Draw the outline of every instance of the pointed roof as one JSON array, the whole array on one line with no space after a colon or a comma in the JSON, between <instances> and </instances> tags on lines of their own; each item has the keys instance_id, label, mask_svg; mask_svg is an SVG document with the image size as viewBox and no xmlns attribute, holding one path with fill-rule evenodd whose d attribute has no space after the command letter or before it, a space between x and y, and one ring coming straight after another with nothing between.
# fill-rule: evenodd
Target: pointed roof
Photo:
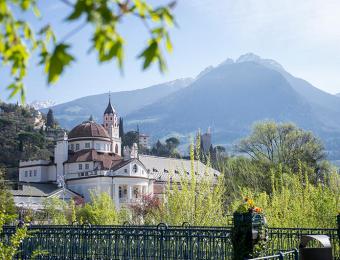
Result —
<instances>
[{"instance_id":1,"label":"pointed roof","mask_svg":"<svg viewBox=\"0 0 340 260\"><path fill-rule=\"evenodd\" d=\"M114 114L115 112L114 108L112 107L111 103L110 92L109 94L109 102L107 107L104 113L104 115L107 114Z\"/></svg>"}]
</instances>

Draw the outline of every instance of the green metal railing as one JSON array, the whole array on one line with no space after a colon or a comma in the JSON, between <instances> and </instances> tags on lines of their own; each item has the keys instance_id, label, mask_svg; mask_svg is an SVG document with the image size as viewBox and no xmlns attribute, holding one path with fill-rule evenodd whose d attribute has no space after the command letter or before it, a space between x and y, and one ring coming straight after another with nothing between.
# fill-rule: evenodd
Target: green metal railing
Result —
<instances>
[{"instance_id":1,"label":"green metal railing","mask_svg":"<svg viewBox=\"0 0 340 260\"><path fill-rule=\"evenodd\" d=\"M28 259L35 249L45 250L49 253L36 259L100 259L131 260L139 259L168 260L187 260L191 259L208 260L217 259L226 260L232 258L232 246L231 237L232 227L209 227L191 226L186 223L181 226L169 226L162 224L155 226L74 226L70 225L60 226L30 226L29 231L31 236L23 241L20 252L16 258L21 259ZM340 259L340 244L337 229L278 228L269 228L266 258L262 259L294 259L292 253L286 254L294 248L298 248L302 234L321 234L329 236L331 241L334 259ZM0 239L6 241L15 231L15 226L5 226ZM279 251L286 257L281 258Z\"/></svg>"},{"instance_id":2,"label":"green metal railing","mask_svg":"<svg viewBox=\"0 0 340 260\"><path fill-rule=\"evenodd\" d=\"M23 259L29 259L29 257L35 249L45 250L49 253L36 259L124 259L128 260L141 259L158 259L162 260L183 259L230 259L232 252L230 238L231 228L191 227L169 227L163 223L157 226L67 226L33 226L29 229L33 236L24 240L18 258ZM4 230L8 237L16 229L6 227Z\"/></svg>"},{"instance_id":3,"label":"green metal railing","mask_svg":"<svg viewBox=\"0 0 340 260\"><path fill-rule=\"evenodd\" d=\"M326 235L330 238L332 249L334 259L340 259L340 242L337 229L325 228L269 228L269 236L268 249L269 253L274 252L285 251L290 250L293 248L298 248L302 235ZM315 242L311 241L309 245L310 247L317 246Z\"/></svg>"}]
</instances>

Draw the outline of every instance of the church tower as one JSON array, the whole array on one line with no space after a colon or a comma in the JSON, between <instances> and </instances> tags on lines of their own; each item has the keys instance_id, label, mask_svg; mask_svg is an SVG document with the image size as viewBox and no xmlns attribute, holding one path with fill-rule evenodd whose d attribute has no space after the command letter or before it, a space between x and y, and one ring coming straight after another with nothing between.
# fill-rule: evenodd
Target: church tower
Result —
<instances>
[{"instance_id":1,"label":"church tower","mask_svg":"<svg viewBox=\"0 0 340 260\"><path fill-rule=\"evenodd\" d=\"M121 138L119 135L119 120L117 116L117 114L115 110L111 104L111 98L109 93L109 102L107 107L105 111L104 112L103 125L109 134L111 139L112 139L112 146L111 151L115 153L116 154L121 155Z\"/></svg>"}]
</instances>

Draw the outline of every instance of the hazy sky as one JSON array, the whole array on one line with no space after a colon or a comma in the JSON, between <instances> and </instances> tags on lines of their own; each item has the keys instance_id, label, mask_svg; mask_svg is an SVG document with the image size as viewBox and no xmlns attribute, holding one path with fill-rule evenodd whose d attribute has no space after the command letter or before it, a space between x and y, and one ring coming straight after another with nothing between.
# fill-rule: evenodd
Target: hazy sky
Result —
<instances>
[{"instance_id":1,"label":"hazy sky","mask_svg":"<svg viewBox=\"0 0 340 260\"><path fill-rule=\"evenodd\" d=\"M336 0L233 0L179 0L175 12L179 28L172 29L172 37L175 51L167 59L169 70L163 75L159 73L157 66L144 72L141 69L141 62L135 58L145 43L147 34L142 25L135 18L127 19L120 28L127 42L126 57L124 69L124 76L120 74L115 63L102 65L98 65L95 55L87 55L90 26L70 39L73 45L71 52L77 57L77 61L63 75L58 84L47 87L45 78L42 73L42 67L37 66L37 59L33 59L30 64L29 75L26 81L28 101L51 99L59 103L87 95L112 91L129 90L146 87L150 85L184 77L194 77L207 66L219 64L228 57L235 58L247 52L252 52L262 57L275 59L294 75L305 79L317 87L331 93L340 93L340 1ZM70 12L69 8L58 0L41 1L40 7L45 17L38 23L28 17L36 28L48 22L54 26L59 40L78 24L65 24L62 19ZM1 99L7 97L8 93L4 93L4 87L9 81L6 71L0 70ZM154 0L153 3L165 3L169 1Z\"/></svg>"}]
</instances>

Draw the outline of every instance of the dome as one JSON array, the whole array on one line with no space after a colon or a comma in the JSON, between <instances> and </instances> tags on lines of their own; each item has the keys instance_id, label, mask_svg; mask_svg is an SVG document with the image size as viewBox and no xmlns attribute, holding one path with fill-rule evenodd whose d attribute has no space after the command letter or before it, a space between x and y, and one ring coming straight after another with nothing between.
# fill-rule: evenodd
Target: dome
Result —
<instances>
[{"instance_id":1,"label":"dome","mask_svg":"<svg viewBox=\"0 0 340 260\"><path fill-rule=\"evenodd\" d=\"M79 125L78 125L72 129L69 133L68 137L69 139L78 138L89 137L110 138L108 133L104 127L103 126L92 121L86 121Z\"/></svg>"}]
</instances>

